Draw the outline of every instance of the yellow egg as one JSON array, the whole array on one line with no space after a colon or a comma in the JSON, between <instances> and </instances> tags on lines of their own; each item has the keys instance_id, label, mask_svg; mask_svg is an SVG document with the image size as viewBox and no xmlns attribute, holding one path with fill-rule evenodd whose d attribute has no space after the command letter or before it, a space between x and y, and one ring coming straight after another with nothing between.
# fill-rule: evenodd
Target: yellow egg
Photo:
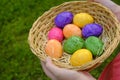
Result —
<instances>
[{"instance_id":1,"label":"yellow egg","mask_svg":"<svg viewBox=\"0 0 120 80\"><path fill-rule=\"evenodd\" d=\"M52 39L48 41L46 45L45 50L46 54L50 56L50 57L57 58L61 57L63 53L63 51L62 46L60 42L54 39Z\"/></svg>"},{"instance_id":2,"label":"yellow egg","mask_svg":"<svg viewBox=\"0 0 120 80\"><path fill-rule=\"evenodd\" d=\"M93 23L94 21L93 17L89 14L87 13L78 13L80 14L76 14L73 19L73 23L81 28L82 28L87 24Z\"/></svg>"},{"instance_id":3,"label":"yellow egg","mask_svg":"<svg viewBox=\"0 0 120 80\"><path fill-rule=\"evenodd\" d=\"M74 66L80 66L90 61L92 61L93 57L92 58L92 54L89 50L85 49L80 49L75 52L73 54L70 59L70 64Z\"/></svg>"}]
</instances>

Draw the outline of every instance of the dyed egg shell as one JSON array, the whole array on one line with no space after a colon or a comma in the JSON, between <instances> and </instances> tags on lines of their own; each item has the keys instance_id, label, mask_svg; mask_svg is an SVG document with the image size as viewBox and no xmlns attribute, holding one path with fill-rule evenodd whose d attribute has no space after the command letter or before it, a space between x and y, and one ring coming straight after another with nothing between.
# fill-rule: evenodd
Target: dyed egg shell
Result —
<instances>
[{"instance_id":1,"label":"dyed egg shell","mask_svg":"<svg viewBox=\"0 0 120 80\"><path fill-rule=\"evenodd\" d=\"M90 24L88 24L83 28L82 29L82 35L86 38L90 36L94 36L98 37L102 34L103 30L102 26L98 24L94 23Z\"/></svg>"},{"instance_id":2,"label":"dyed egg shell","mask_svg":"<svg viewBox=\"0 0 120 80\"><path fill-rule=\"evenodd\" d=\"M104 43L102 42L103 41L98 38L94 36L90 36L92 37L88 37L85 41L85 45L86 49L90 50L94 56L100 56L102 54L104 47Z\"/></svg>"},{"instance_id":3,"label":"dyed egg shell","mask_svg":"<svg viewBox=\"0 0 120 80\"><path fill-rule=\"evenodd\" d=\"M71 12L65 11L66 12L62 12L60 13L56 16L54 21L57 27L62 28L64 28L64 26L71 23L73 19L73 14Z\"/></svg>"},{"instance_id":4,"label":"dyed egg shell","mask_svg":"<svg viewBox=\"0 0 120 80\"><path fill-rule=\"evenodd\" d=\"M73 23L81 28L82 28L87 24L93 23L94 21L93 17L87 13L78 13L80 14L76 14L73 19Z\"/></svg>"},{"instance_id":5,"label":"dyed egg shell","mask_svg":"<svg viewBox=\"0 0 120 80\"><path fill-rule=\"evenodd\" d=\"M73 54L70 59L70 64L74 66L80 66L89 62L92 61L93 57L92 58L92 54L89 50L85 49L80 49L75 52Z\"/></svg>"},{"instance_id":6,"label":"dyed egg shell","mask_svg":"<svg viewBox=\"0 0 120 80\"><path fill-rule=\"evenodd\" d=\"M72 54L77 50L82 48L84 44L84 40L81 38L77 36L73 36L69 38L64 42L63 47L64 51L70 54Z\"/></svg>"},{"instance_id":7,"label":"dyed egg shell","mask_svg":"<svg viewBox=\"0 0 120 80\"><path fill-rule=\"evenodd\" d=\"M77 26L73 24L70 24L66 25L63 29L63 33L66 39L67 38L68 38L72 36L78 36L82 37L82 33L81 29Z\"/></svg>"},{"instance_id":8,"label":"dyed egg shell","mask_svg":"<svg viewBox=\"0 0 120 80\"><path fill-rule=\"evenodd\" d=\"M49 40L54 39L58 40L58 41L62 42L64 37L63 34L62 29L61 29L57 27L53 27L49 32L48 34L48 38Z\"/></svg>"},{"instance_id":9,"label":"dyed egg shell","mask_svg":"<svg viewBox=\"0 0 120 80\"><path fill-rule=\"evenodd\" d=\"M53 58L60 58L62 56L63 52L61 43L59 41L52 39L54 40L49 40L46 45L45 50L46 54Z\"/></svg>"}]
</instances>

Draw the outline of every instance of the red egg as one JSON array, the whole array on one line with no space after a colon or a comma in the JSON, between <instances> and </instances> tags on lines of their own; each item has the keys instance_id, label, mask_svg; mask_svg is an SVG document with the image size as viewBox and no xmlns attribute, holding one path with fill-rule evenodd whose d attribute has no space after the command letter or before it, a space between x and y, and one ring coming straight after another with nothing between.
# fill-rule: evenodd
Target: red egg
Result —
<instances>
[{"instance_id":1,"label":"red egg","mask_svg":"<svg viewBox=\"0 0 120 80\"><path fill-rule=\"evenodd\" d=\"M58 41L62 42L64 37L63 34L62 29L61 29L57 27L53 27L49 32L48 34L48 38L49 40L54 39L58 40Z\"/></svg>"}]
</instances>

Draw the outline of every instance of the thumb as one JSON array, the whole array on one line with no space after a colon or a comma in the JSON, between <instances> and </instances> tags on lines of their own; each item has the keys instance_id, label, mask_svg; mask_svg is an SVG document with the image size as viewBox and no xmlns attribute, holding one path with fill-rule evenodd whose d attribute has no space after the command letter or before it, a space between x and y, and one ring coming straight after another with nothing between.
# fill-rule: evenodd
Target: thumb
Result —
<instances>
[{"instance_id":1,"label":"thumb","mask_svg":"<svg viewBox=\"0 0 120 80\"><path fill-rule=\"evenodd\" d=\"M112 1L110 0L93 0L96 2L100 3L105 6L112 10L114 13L114 9L115 11L117 6L119 6Z\"/></svg>"},{"instance_id":2,"label":"thumb","mask_svg":"<svg viewBox=\"0 0 120 80\"><path fill-rule=\"evenodd\" d=\"M53 74L60 70L60 68L59 68L53 64L53 63L49 57L47 57L46 60L46 65L47 69L49 69Z\"/></svg>"}]
</instances>

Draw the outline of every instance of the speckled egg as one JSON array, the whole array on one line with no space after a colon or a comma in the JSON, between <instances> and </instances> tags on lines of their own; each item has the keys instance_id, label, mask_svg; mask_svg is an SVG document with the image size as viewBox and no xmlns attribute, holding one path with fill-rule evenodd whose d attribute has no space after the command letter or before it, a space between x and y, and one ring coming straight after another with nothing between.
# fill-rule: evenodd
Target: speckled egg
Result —
<instances>
[{"instance_id":1,"label":"speckled egg","mask_svg":"<svg viewBox=\"0 0 120 80\"><path fill-rule=\"evenodd\" d=\"M63 37L64 38L62 29L61 29L57 27L53 27L48 33L48 39L50 40L51 39L55 39L61 42L63 41Z\"/></svg>"},{"instance_id":2,"label":"speckled egg","mask_svg":"<svg viewBox=\"0 0 120 80\"><path fill-rule=\"evenodd\" d=\"M82 29L82 33L83 37L87 38L88 37L90 36L94 36L98 37L102 34L103 30L102 26L98 24L94 23L90 24L88 24Z\"/></svg>"},{"instance_id":3,"label":"speckled egg","mask_svg":"<svg viewBox=\"0 0 120 80\"><path fill-rule=\"evenodd\" d=\"M72 54L77 50L82 48L84 44L84 40L80 37L76 36L73 36L69 38L64 42L63 47L64 51L70 54Z\"/></svg>"},{"instance_id":4,"label":"speckled egg","mask_svg":"<svg viewBox=\"0 0 120 80\"><path fill-rule=\"evenodd\" d=\"M85 49L80 49L75 52L73 54L70 59L70 64L74 66L80 66L89 62L93 60L92 54L89 50Z\"/></svg>"},{"instance_id":5,"label":"speckled egg","mask_svg":"<svg viewBox=\"0 0 120 80\"><path fill-rule=\"evenodd\" d=\"M60 13L56 16L54 21L56 26L60 28L64 28L65 25L72 23L73 18L73 14L71 12L67 11L63 12Z\"/></svg>"},{"instance_id":6,"label":"speckled egg","mask_svg":"<svg viewBox=\"0 0 120 80\"><path fill-rule=\"evenodd\" d=\"M87 13L78 13L80 14L76 14L73 19L73 23L81 28L82 28L87 24L93 23L94 21L93 17L89 14Z\"/></svg>"},{"instance_id":7,"label":"speckled egg","mask_svg":"<svg viewBox=\"0 0 120 80\"><path fill-rule=\"evenodd\" d=\"M100 56L102 53L104 49L104 44L101 39L98 39L100 38L93 36L88 37L85 41L85 45L86 49L90 50L95 57L98 56Z\"/></svg>"},{"instance_id":8,"label":"speckled egg","mask_svg":"<svg viewBox=\"0 0 120 80\"><path fill-rule=\"evenodd\" d=\"M63 33L66 39L67 38L68 38L72 36L78 36L82 37L82 33L80 32L82 32L80 28L77 26L73 24L70 24L66 25L63 29Z\"/></svg>"},{"instance_id":9,"label":"speckled egg","mask_svg":"<svg viewBox=\"0 0 120 80\"><path fill-rule=\"evenodd\" d=\"M62 56L63 52L62 46L60 42L54 39L50 40L49 40L46 45L45 50L46 54L53 58L60 58Z\"/></svg>"}]
</instances>

